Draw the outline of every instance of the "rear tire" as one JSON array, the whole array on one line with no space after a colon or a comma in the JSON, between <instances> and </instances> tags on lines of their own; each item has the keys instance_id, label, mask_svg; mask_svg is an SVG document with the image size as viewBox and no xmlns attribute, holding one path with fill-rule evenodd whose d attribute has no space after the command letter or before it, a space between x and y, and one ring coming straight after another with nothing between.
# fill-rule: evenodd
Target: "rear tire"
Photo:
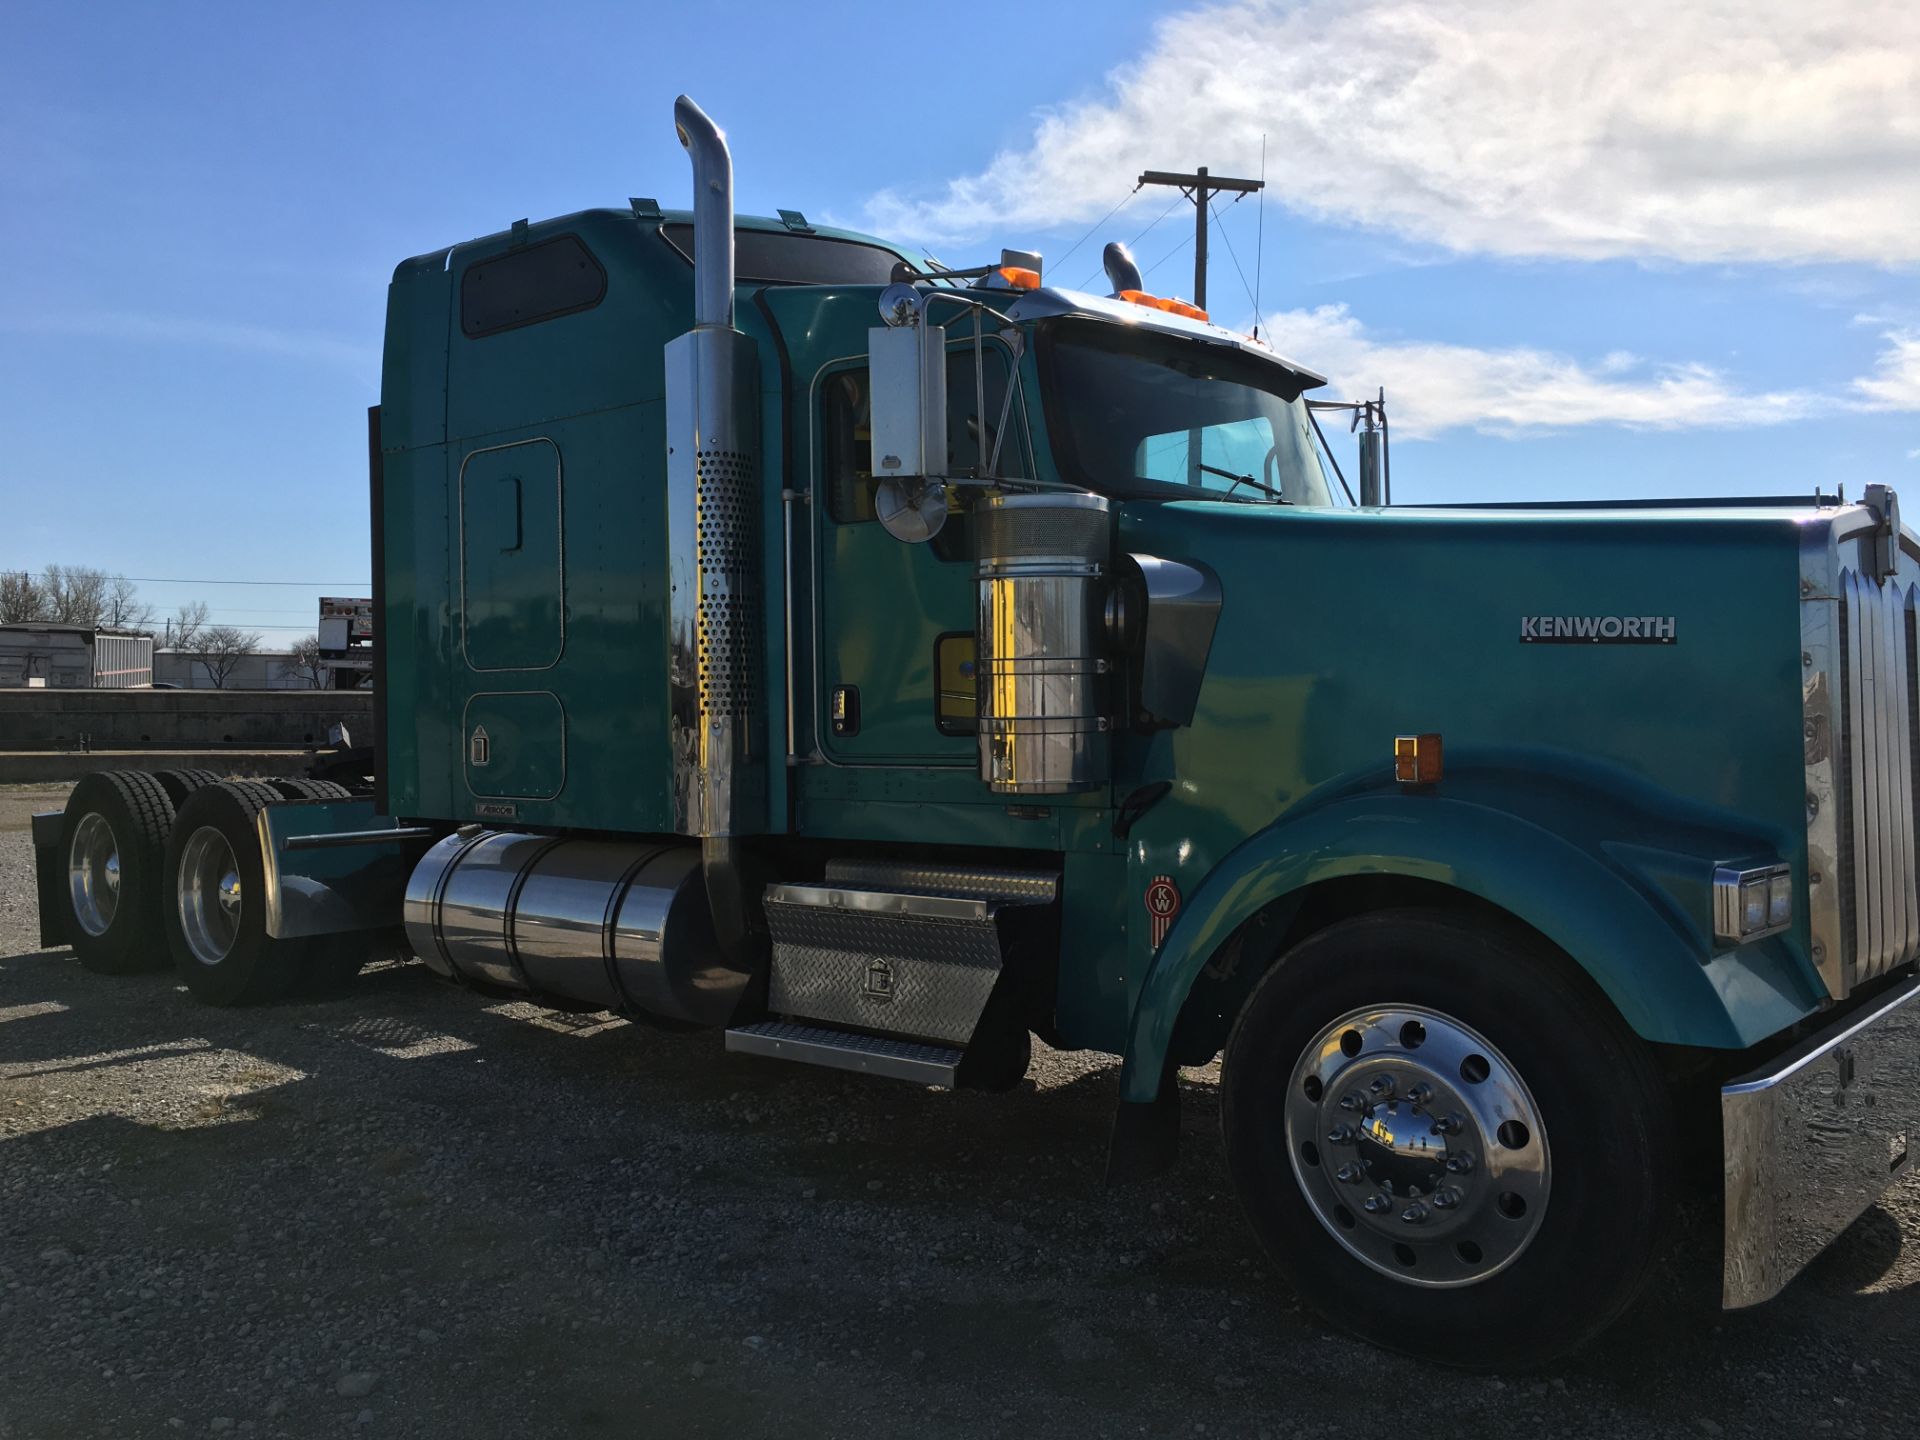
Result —
<instances>
[{"instance_id":1,"label":"rear tire","mask_svg":"<svg viewBox=\"0 0 1920 1440\"><path fill-rule=\"evenodd\" d=\"M164 967L166 952L158 927L165 845L175 808L157 778L135 770L91 773L81 779L70 794L63 819L60 854L67 860L65 931L82 966L95 974L126 975Z\"/></svg>"},{"instance_id":2,"label":"rear tire","mask_svg":"<svg viewBox=\"0 0 1920 1440\"><path fill-rule=\"evenodd\" d=\"M260 811L283 798L273 786L259 782L227 782L193 791L179 811L165 850L162 921L177 973L198 1000L220 1006L265 1002L284 996L300 977L311 941L272 939L265 930L265 880L257 824Z\"/></svg>"},{"instance_id":3,"label":"rear tire","mask_svg":"<svg viewBox=\"0 0 1920 1440\"><path fill-rule=\"evenodd\" d=\"M289 800L339 800L351 798L351 794L343 785L330 781L295 778L281 778L265 782L277 791L281 798Z\"/></svg>"},{"instance_id":4,"label":"rear tire","mask_svg":"<svg viewBox=\"0 0 1920 1440\"><path fill-rule=\"evenodd\" d=\"M160 782L176 810L185 802L186 797L194 791L207 786L221 783L223 777L214 771L201 769L153 771L154 778Z\"/></svg>"},{"instance_id":5,"label":"rear tire","mask_svg":"<svg viewBox=\"0 0 1920 1440\"><path fill-rule=\"evenodd\" d=\"M1383 1347L1470 1369L1529 1368L1568 1353L1617 1320L1644 1287L1670 1207L1671 1125L1666 1095L1646 1049L1563 957L1535 939L1446 912L1406 910L1352 919L1314 934L1283 956L1255 988L1228 1042L1221 1105L1229 1163L1251 1228L1300 1295L1337 1325Z\"/></svg>"}]
</instances>

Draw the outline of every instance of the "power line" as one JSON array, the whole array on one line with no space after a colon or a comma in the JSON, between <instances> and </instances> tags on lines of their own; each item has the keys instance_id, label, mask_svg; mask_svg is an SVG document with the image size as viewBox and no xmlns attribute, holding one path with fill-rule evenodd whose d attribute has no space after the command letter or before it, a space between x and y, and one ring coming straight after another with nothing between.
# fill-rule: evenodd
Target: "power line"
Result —
<instances>
[{"instance_id":1,"label":"power line","mask_svg":"<svg viewBox=\"0 0 1920 1440\"><path fill-rule=\"evenodd\" d=\"M1194 241L1194 235L1188 235L1175 246L1146 268L1142 273L1143 279L1149 275L1161 265L1178 254Z\"/></svg>"},{"instance_id":2,"label":"power line","mask_svg":"<svg viewBox=\"0 0 1920 1440\"><path fill-rule=\"evenodd\" d=\"M1183 200L1175 199L1165 210L1127 243L1129 250L1167 218ZM1097 267L1075 288L1083 289L1102 272Z\"/></svg>"},{"instance_id":3,"label":"power line","mask_svg":"<svg viewBox=\"0 0 1920 1440\"><path fill-rule=\"evenodd\" d=\"M124 576L109 574L106 579L125 579L135 583L155 584L228 585L259 586L282 586L298 588L333 589L370 588L370 582L362 580L347 582L330 581L326 582L189 578ZM25 574L34 579L48 579L48 572L13 571L17 574Z\"/></svg>"},{"instance_id":4,"label":"power line","mask_svg":"<svg viewBox=\"0 0 1920 1440\"><path fill-rule=\"evenodd\" d=\"M1252 287L1248 283L1228 233L1220 222L1219 211L1214 209L1214 218L1219 227L1219 233L1226 244L1231 258L1254 310L1256 333L1262 324L1258 300Z\"/></svg>"},{"instance_id":5,"label":"power line","mask_svg":"<svg viewBox=\"0 0 1920 1440\"><path fill-rule=\"evenodd\" d=\"M1100 227L1104 225L1137 194L1141 186L1137 184L1134 188L1088 229L1072 247L1053 264L1057 266L1063 265Z\"/></svg>"}]
</instances>

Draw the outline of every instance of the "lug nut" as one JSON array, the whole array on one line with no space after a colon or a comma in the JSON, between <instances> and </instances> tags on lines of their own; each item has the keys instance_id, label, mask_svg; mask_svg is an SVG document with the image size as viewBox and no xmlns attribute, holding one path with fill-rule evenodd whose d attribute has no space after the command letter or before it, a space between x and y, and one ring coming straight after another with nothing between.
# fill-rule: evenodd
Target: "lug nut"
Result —
<instances>
[{"instance_id":1,"label":"lug nut","mask_svg":"<svg viewBox=\"0 0 1920 1440\"><path fill-rule=\"evenodd\" d=\"M1420 1082L1412 1087L1407 1093L1406 1099L1415 1106L1427 1104L1432 1098L1434 1092L1432 1086L1425 1082Z\"/></svg>"},{"instance_id":2,"label":"lug nut","mask_svg":"<svg viewBox=\"0 0 1920 1440\"><path fill-rule=\"evenodd\" d=\"M1361 1096L1356 1092L1350 1092L1339 1099L1339 1108L1348 1111L1357 1111L1364 1108L1364 1102Z\"/></svg>"},{"instance_id":3,"label":"lug nut","mask_svg":"<svg viewBox=\"0 0 1920 1440\"><path fill-rule=\"evenodd\" d=\"M1463 1175L1471 1172L1474 1167L1474 1159L1471 1154L1464 1152L1456 1152L1448 1155L1445 1161L1445 1168L1448 1172L1458 1175Z\"/></svg>"},{"instance_id":4,"label":"lug nut","mask_svg":"<svg viewBox=\"0 0 1920 1440\"><path fill-rule=\"evenodd\" d=\"M1424 1224L1429 1217L1430 1212L1424 1203L1416 1201L1403 1211L1400 1218L1405 1224Z\"/></svg>"},{"instance_id":5,"label":"lug nut","mask_svg":"<svg viewBox=\"0 0 1920 1440\"><path fill-rule=\"evenodd\" d=\"M1460 1133L1464 1126L1464 1118L1457 1113L1451 1114L1435 1119L1433 1126L1434 1133L1445 1135L1452 1135Z\"/></svg>"},{"instance_id":6,"label":"lug nut","mask_svg":"<svg viewBox=\"0 0 1920 1440\"><path fill-rule=\"evenodd\" d=\"M1396 1088L1395 1082L1391 1076L1382 1075L1377 1077L1368 1085L1369 1093L1377 1099L1390 1098L1394 1095Z\"/></svg>"},{"instance_id":7,"label":"lug nut","mask_svg":"<svg viewBox=\"0 0 1920 1440\"><path fill-rule=\"evenodd\" d=\"M1458 1188L1451 1186L1443 1186L1434 1192L1431 1198L1434 1207L1443 1210L1451 1210L1461 1204L1462 1193Z\"/></svg>"},{"instance_id":8,"label":"lug nut","mask_svg":"<svg viewBox=\"0 0 1920 1440\"><path fill-rule=\"evenodd\" d=\"M1340 1182L1349 1184L1358 1183L1364 1176L1363 1168L1359 1164L1350 1161L1340 1166L1335 1177Z\"/></svg>"},{"instance_id":9,"label":"lug nut","mask_svg":"<svg viewBox=\"0 0 1920 1440\"><path fill-rule=\"evenodd\" d=\"M1330 1144L1345 1145L1354 1144L1356 1137L1356 1132L1353 1126L1342 1123L1332 1127L1328 1133L1327 1138Z\"/></svg>"},{"instance_id":10,"label":"lug nut","mask_svg":"<svg viewBox=\"0 0 1920 1440\"><path fill-rule=\"evenodd\" d=\"M1368 1197L1363 1203L1363 1209L1370 1214L1382 1214L1391 1208L1392 1202L1386 1195L1377 1193Z\"/></svg>"}]
</instances>

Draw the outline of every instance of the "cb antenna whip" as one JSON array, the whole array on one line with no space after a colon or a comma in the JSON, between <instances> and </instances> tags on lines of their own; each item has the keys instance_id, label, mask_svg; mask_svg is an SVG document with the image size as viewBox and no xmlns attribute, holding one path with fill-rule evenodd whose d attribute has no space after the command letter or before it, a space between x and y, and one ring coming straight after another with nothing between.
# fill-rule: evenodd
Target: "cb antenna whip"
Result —
<instances>
[{"instance_id":1,"label":"cb antenna whip","mask_svg":"<svg viewBox=\"0 0 1920 1440\"><path fill-rule=\"evenodd\" d=\"M1255 296L1255 323L1254 338L1258 341L1262 315L1261 305L1262 291L1262 272L1264 252L1264 212L1266 133L1263 131L1261 144L1260 187L1258 195Z\"/></svg>"}]
</instances>

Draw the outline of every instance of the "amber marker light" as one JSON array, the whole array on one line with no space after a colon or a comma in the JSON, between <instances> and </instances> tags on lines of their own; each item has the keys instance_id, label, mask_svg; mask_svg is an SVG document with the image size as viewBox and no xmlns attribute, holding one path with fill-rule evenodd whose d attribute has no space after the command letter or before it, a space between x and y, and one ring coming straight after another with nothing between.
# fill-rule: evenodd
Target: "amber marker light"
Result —
<instances>
[{"instance_id":1,"label":"amber marker light","mask_svg":"<svg viewBox=\"0 0 1920 1440\"><path fill-rule=\"evenodd\" d=\"M1040 288L1041 282L1040 272L1031 269L1012 266L1003 266L998 269L999 275L1009 287L1019 290L1034 290Z\"/></svg>"},{"instance_id":2,"label":"amber marker light","mask_svg":"<svg viewBox=\"0 0 1920 1440\"><path fill-rule=\"evenodd\" d=\"M1397 736L1394 742L1395 779L1400 783L1411 785L1431 785L1440 781L1442 774L1442 737L1436 733Z\"/></svg>"},{"instance_id":3,"label":"amber marker light","mask_svg":"<svg viewBox=\"0 0 1920 1440\"><path fill-rule=\"evenodd\" d=\"M1119 298L1135 304L1204 322L1209 321L1209 315L1207 311L1181 300L1153 295L1143 291L1128 289L1119 292Z\"/></svg>"}]
</instances>

